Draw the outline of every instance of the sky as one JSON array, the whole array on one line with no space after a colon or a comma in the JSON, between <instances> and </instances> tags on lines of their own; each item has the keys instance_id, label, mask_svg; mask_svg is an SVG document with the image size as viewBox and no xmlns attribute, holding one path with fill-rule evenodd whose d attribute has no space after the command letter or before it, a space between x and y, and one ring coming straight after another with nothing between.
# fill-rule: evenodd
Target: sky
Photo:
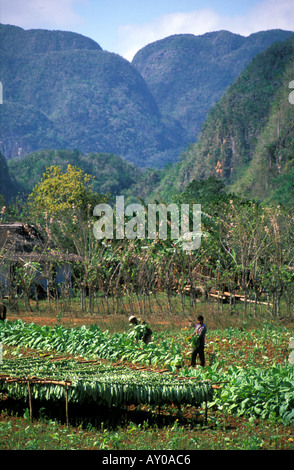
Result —
<instances>
[{"instance_id":1,"label":"sky","mask_svg":"<svg viewBox=\"0 0 294 470\"><path fill-rule=\"evenodd\" d=\"M147 44L174 34L188 33L198 35L223 29L246 36L258 31L278 28L286 30L294 31L294 0L154 0L4 0L0 0L0 23L19 26L25 29L38 29L59 30L77 32L94 40L105 50L116 53L131 61L136 52Z\"/></svg>"}]
</instances>

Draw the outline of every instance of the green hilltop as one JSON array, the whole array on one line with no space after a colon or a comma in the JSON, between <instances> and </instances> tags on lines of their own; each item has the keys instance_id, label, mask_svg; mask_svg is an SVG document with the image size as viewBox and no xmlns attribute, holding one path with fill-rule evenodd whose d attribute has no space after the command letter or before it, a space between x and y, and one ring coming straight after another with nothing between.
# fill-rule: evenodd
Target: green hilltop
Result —
<instances>
[{"instance_id":1,"label":"green hilltop","mask_svg":"<svg viewBox=\"0 0 294 470\"><path fill-rule=\"evenodd\" d=\"M184 130L184 144L194 143L198 137L208 113L214 104L219 100L226 89L240 74L256 55L264 50L274 42L283 41L294 35L290 32L279 30L269 30L252 34L246 37L226 31L216 31L197 36L190 34L182 34L174 35L147 45L135 55L132 63L144 78L155 99L161 113L167 119L171 118L180 123Z\"/></svg>"},{"instance_id":2,"label":"green hilltop","mask_svg":"<svg viewBox=\"0 0 294 470\"><path fill-rule=\"evenodd\" d=\"M171 192L180 192L194 180L204 180L210 177L220 178L226 185L228 190L246 197L252 197L258 200L273 200L289 203L294 199L294 106L289 103L289 84L294 75L294 38L272 45L264 52L256 56L231 86L226 91L217 104L212 108L204 125L198 141L190 146L182 155L180 161L169 169L161 183L160 192L165 199L170 197Z\"/></svg>"},{"instance_id":3,"label":"green hilltop","mask_svg":"<svg viewBox=\"0 0 294 470\"><path fill-rule=\"evenodd\" d=\"M1 106L0 171L1 194L8 200L17 195L27 195L39 181L47 166L58 165L65 170L68 162L95 176L93 189L98 193L123 194L131 198L139 197L145 200L160 198L167 202L183 191L194 181L201 181L214 177L222 181L226 189L242 196L288 204L293 200L293 138L294 106L289 103L289 83L294 79L294 32L275 30L256 33L246 38L226 31L220 31L199 36L189 35L175 35L148 45L138 52L131 63L116 54L105 51L94 41L76 33L58 31L30 30L0 24L1 54L0 68L4 99Z\"/></svg>"},{"instance_id":4,"label":"green hilltop","mask_svg":"<svg viewBox=\"0 0 294 470\"><path fill-rule=\"evenodd\" d=\"M0 75L3 86L3 102L1 110L1 150L7 159L49 148L74 150L78 149L83 152L114 153L140 166L149 166L149 160L156 159L164 163L166 159L175 159L178 149L178 134L182 132L179 125L164 122L154 99L142 77L129 62L118 55L103 50L91 40L87 41L74 33L62 34L58 32L49 34L41 30L25 31L20 28L1 25L0 36L6 38L1 43L1 60Z\"/></svg>"},{"instance_id":5,"label":"green hilltop","mask_svg":"<svg viewBox=\"0 0 294 470\"><path fill-rule=\"evenodd\" d=\"M265 49L274 42L285 39L294 34L288 31L274 30L258 33L245 37L225 31L214 32L198 36L190 35L176 35L153 43L141 49L131 63L116 54L104 50L93 40L73 32L38 30L28 30L8 25L0 25L0 79L3 85L3 103L1 107L1 119L0 150L7 159L50 148L58 150L78 150L84 153L104 153L117 155L141 168L162 168L168 163L175 163L187 145L196 141L200 130L209 110L255 55Z\"/></svg>"}]
</instances>

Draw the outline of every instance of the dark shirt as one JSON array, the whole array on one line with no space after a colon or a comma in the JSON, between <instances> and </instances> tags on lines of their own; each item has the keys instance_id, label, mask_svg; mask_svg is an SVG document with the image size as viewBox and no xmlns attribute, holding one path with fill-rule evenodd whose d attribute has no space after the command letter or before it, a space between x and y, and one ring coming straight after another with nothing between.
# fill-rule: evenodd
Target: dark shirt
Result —
<instances>
[{"instance_id":1,"label":"dark shirt","mask_svg":"<svg viewBox=\"0 0 294 470\"><path fill-rule=\"evenodd\" d=\"M193 335L198 334L200 342L200 346L204 346L205 342L205 337L207 329L206 325L203 322L202 325L198 324L197 324L195 329Z\"/></svg>"}]
</instances>

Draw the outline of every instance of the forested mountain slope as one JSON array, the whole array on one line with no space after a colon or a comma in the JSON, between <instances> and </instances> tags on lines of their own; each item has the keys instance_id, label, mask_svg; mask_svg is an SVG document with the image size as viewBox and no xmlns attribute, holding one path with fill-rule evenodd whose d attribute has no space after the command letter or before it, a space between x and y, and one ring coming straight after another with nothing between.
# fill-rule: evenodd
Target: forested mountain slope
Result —
<instances>
[{"instance_id":1,"label":"forested mountain slope","mask_svg":"<svg viewBox=\"0 0 294 470\"><path fill-rule=\"evenodd\" d=\"M16 27L1 25L0 33L1 47L1 68L0 76L3 87L3 103L1 107L1 151L8 158L48 148L79 150L83 152L99 152L114 153L141 166L152 164L152 159L163 162L175 159L178 154L178 141L181 141L181 129L179 125L163 122L155 101L144 80L130 63L118 55L104 51L95 42L74 33L54 32L39 30L27 31Z\"/></svg>"},{"instance_id":2,"label":"forested mountain slope","mask_svg":"<svg viewBox=\"0 0 294 470\"><path fill-rule=\"evenodd\" d=\"M240 74L256 54L260 53L273 43L279 41L283 41L292 36L293 32L278 30L270 30L252 34L246 37L226 31L212 32L197 36L190 34L184 34L174 35L150 44L140 50L135 56L132 63L144 78L150 89L163 116L179 121L184 129L184 140L186 144L195 142L209 110L220 98L225 90Z\"/></svg>"},{"instance_id":3,"label":"forested mountain slope","mask_svg":"<svg viewBox=\"0 0 294 470\"><path fill-rule=\"evenodd\" d=\"M8 161L8 166L3 158L7 175L9 168L9 173L14 182L14 190L13 195L15 196L19 193L25 196L31 193L35 185L39 183L46 169L53 165L59 166L65 172L68 164L75 166L94 177L93 184L93 189L97 194L126 195L124 196L137 195L146 196L149 189L148 180L150 185L156 176L156 172L145 170L144 177L141 170L132 164L125 161L116 155L103 153L94 153L85 154L77 150L60 150L48 149L25 155L21 160L13 159ZM4 197L11 194L3 192Z\"/></svg>"},{"instance_id":4,"label":"forested mountain slope","mask_svg":"<svg viewBox=\"0 0 294 470\"><path fill-rule=\"evenodd\" d=\"M16 189L17 186L13 180L9 171L7 161L5 157L0 153L0 206L2 202L1 197L1 196L8 200L16 195L17 190ZM2 207L0 207L1 211Z\"/></svg>"},{"instance_id":5,"label":"forested mountain slope","mask_svg":"<svg viewBox=\"0 0 294 470\"><path fill-rule=\"evenodd\" d=\"M186 148L186 144L197 140L199 130L211 106L257 52L266 48L273 42L287 37L293 33L277 30L258 33L247 38L224 31L197 36L189 35L174 36L152 44L138 52L132 64L118 55L105 51L94 41L76 33L60 31L29 30L7 25L0 25L0 79L3 85L4 102L1 106L1 119L0 150L7 159L50 148L58 150L65 149L89 153L115 154L140 167L162 167L169 162L176 162L181 152Z\"/></svg>"}]
</instances>

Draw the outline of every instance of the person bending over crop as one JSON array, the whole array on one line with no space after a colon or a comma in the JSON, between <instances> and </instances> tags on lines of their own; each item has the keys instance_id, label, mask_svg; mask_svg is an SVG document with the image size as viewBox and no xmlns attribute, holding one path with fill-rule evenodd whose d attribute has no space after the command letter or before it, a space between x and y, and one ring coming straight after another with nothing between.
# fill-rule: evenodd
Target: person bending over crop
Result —
<instances>
[{"instance_id":1,"label":"person bending over crop","mask_svg":"<svg viewBox=\"0 0 294 470\"><path fill-rule=\"evenodd\" d=\"M6 307L4 303L0 302L0 320L4 321L6 318Z\"/></svg>"},{"instance_id":2,"label":"person bending over crop","mask_svg":"<svg viewBox=\"0 0 294 470\"><path fill-rule=\"evenodd\" d=\"M191 365L193 368L196 364L196 358L198 354L200 359L200 364L203 368L205 364L205 355L204 351L205 343L205 336L207 331L207 327L204 323L204 319L202 315L199 315L197 319L198 320L197 324L193 333L189 338L191 340L193 347L191 358Z\"/></svg>"},{"instance_id":3,"label":"person bending over crop","mask_svg":"<svg viewBox=\"0 0 294 470\"><path fill-rule=\"evenodd\" d=\"M149 344L151 340L152 336L152 331L145 321L139 320L133 315L132 314L129 318L129 323L135 326L134 331L137 340L142 339L145 344ZM138 327L138 328L135 327L139 326Z\"/></svg>"}]
</instances>

